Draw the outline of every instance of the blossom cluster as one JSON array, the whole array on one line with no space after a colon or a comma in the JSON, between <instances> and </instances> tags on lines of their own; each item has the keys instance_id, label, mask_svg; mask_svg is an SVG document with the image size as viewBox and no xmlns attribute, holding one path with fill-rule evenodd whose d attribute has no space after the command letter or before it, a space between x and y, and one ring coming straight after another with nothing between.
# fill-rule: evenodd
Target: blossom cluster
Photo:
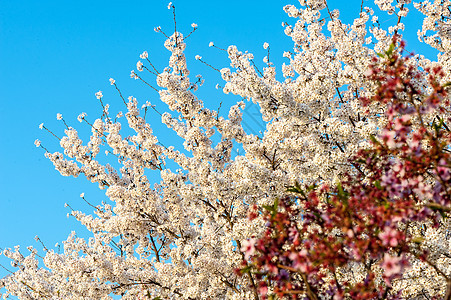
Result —
<instances>
[{"instance_id":1,"label":"blossom cluster","mask_svg":"<svg viewBox=\"0 0 451 300\"><path fill-rule=\"evenodd\" d=\"M291 194L266 207L263 213L268 228L260 239L253 238L243 243L242 250L245 254L242 268L238 269L239 274L255 274L259 293L264 298L273 295L295 299L401 299L422 297L450 299L451 295L451 261L449 240L443 239L444 246L431 245L429 227L448 235L451 228L449 221L451 210L451 156L449 150L451 134L447 125L451 120L440 117L449 113L450 98L446 90L451 83L443 85L439 83L445 74L439 66L429 70L420 71L408 65L408 59L394 52L395 39L392 47L380 58L374 58L368 73L368 79L379 85L374 96L361 99L366 107L379 103L387 104L385 114L388 120L378 138L373 138L372 147L359 150L351 159L357 172L346 174L338 186L331 186L327 183L303 188L298 184L288 190ZM412 287L412 277L419 283L429 280L430 284L419 290ZM427 85L420 87L412 82L421 78L427 79ZM254 207L250 214L250 220L258 217L258 208ZM432 113L436 118L428 121L425 117L426 113ZM427 267L433 268L432 274L427 271Z\"/></svg>"}]
</instances>

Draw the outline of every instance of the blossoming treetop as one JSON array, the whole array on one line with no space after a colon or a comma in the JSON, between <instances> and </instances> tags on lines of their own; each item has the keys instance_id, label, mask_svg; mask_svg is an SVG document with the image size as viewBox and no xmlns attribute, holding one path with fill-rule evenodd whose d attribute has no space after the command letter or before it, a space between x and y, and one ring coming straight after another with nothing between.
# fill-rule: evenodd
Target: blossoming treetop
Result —
<instances>
[{"instance_id":1,"label":"blossoming treetop","mask_svg":"<svg viewBox=\"0 0 451 300\"><path fill-rule=\"evenodd\" d=\"M300 8L290 5L284 8L288 15L296 20L293 25L285 24L285 34L293 40L294 48L283 55L289 61L281 66L283 81L276 80L276 69L267 56L262 71L254 64L253 55L230 45L227 49L231 67L218 70L225 82L223 90L258 104L266 127L262 137L246 133L242 125L242 113L245 103L240 102L231 107L227 119L205 107L195 92L202 84L202 78L191 81L184 53L186 37L177 31L168 36L164 45L170 54L168 66L163 70L156 70L145 51L130 77L143 81L157 92L170 111L161 114L161 120L184 140L183 147L188 153L161 145L144 117L150 104L139 105L135 97L123 98L116 80L109 79L126 106L125 121L120 122L121 115L112 117L100 91L96 95L103 107L103 116L92 121L83 113L78 118L92 128L89 142L83 143L76 129L68 126L60 142L63 152L50 152L36 141L63 176L83 176L103 189L111 202L95 205L95 216L74 210L70 213L93 233L89 241L71 234L64 244L64 253L45 249L44 266L40 267L38 251L30 247L27 256L18 248L4 251L18 269L0 281L0 287L6 289L5 296L14 295L22 299L111 299L113 293L125 299L256 299L260 297L255 274L240 276L233 271L249 258L241 250L248 238L261 236L265 228L263 215L250 222L247 217L249 207L271 205L296 183L311 184L320 182L336 184L343 179L344 174L357 174L359 166L349 160L359 149L369 147L371 139L389 122L384 113L387 105L379 102L363 107L360 97L372 98L378 87L377 83L367 80L367 70L374 57L390 48L394 34L401 38L404 28L403 19L411 8L410 1L375 1L381 10L397 15L395 24L384 31L371 8L362 7L360 14L351 25L342 23L337 10L331 10L323 0L300 1ZM450 34L450 1L424 2L412 5L425 16L419 38L439 52L436 62L419 55L407 58L404 63L415 69L425 70L440 66L443 73L440 85L451 80ZM430 252L437 253L447 246L446 231L428 228L426 239L430 240ZM433 267L421 265L413 272L428 282L436 282ZM414 294L429 288L422 282L410 277L405 279ZM425 78L412 78L412 84L428 92L430 86ZM161 182L154 184L149 181L147 172L160 172ZM114 160L110 165L101 163L103 151L107 151ZM133 129L133 134L124 137L121 132L122 123ZM424 111L423 122L430 123L437 115ZM173 160L179 167L178 171L167 168L167 160ZM232 156L233 147L240 147L245 154ZM360 280L350 275L358 271L351 268L346 278ZM156 77L156 82L146 79L149 74ZM449 116L447 111L440 117L446 120ZM200 56L195 58L207 64ZM445 271L449 273L449 261Z\"/></svg>"}]
</instances>

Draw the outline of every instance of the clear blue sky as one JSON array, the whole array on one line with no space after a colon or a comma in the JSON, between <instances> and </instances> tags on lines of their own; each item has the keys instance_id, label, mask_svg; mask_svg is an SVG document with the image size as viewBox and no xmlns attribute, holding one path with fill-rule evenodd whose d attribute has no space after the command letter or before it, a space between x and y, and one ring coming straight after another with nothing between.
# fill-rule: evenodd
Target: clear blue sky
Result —
<instances>
[{"instance_id":1,"label":"clear blue sky","mask_svg":"<svg viewBox=\"0 0 451 300\"><path fill-rule=\"evenodd\" d=\"M0 0L0 156L2 160L0 176L0 247L37 245L33 238L37 233L48 247L65 240L71 230L86 234L73 218L67 218L64 203L86 212L92 211L79 197L80 192L85 192L87 199L96 204L106 199L103 192L83 178L75 179L61 176L43 155L44 151L35 147L33 142L38 137L50 151L61 151L56 140L37 127L42 122L61 136L64 126L56 120L56 113L62 113L66 121L75 128L86 128L75 120L79 113L86 112L90 121L99 116L100 107L93 93L103 90L105 102L110 103L113 111L123 110L123 104L107 80L111 77L115 78L125 96L133 95L141 102L149 100L164 109L154 92L139 82L129 78L130 70L134 69L140 53L146 49L152 61L161 69L166 65L169 53L162 45L164 37L152 29L157 26L170 33L173 27L171 13L167 8L168 1L85 1L25 1ZM291 50L292 42L283 34L282 21L295 22L281 10L284 5L298 3L293 0L269 0L187 1L175 1L178 27L185 34L189 32L191 23L197 23L200 27L189 39L186 53L192 76L202 73L207 81L199 94L209 108L217 109L220 101L225 101L223 113L236 98L224 96L213 87L222 82L219 76L193 58L197 53L218 68L228 66L226 54L207 46L210 41L224 47L234 43L241 50L250 50L260 62L265 54L261 44L268 42L271 46L271 56L280 66L283 50ZM342 1L328 1L331 8L341 8L343 18L348 21L357 16L360 9L360 0ZM414 16L406 24L414 28L407 37L409 51L424 52L425 47L419 47L415 34L420 25ZM159 117L154 114L151 122L157 134L166 132L160 124ZM180 145L180 141L163 134L160 139L166 144ZM8 261L0 257L0 263L9 267ZM0 268L0 277L7 273Z\"/></svg>"}]
</instances>

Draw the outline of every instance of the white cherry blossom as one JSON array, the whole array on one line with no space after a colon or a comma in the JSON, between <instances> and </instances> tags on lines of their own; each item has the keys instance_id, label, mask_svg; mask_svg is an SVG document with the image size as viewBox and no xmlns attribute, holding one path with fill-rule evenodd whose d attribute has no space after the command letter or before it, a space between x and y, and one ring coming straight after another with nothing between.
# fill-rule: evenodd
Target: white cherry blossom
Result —
<instances>
[{"instance_id":1,"label":"white cherry blossom","mask_svg":"<svg viewBox=\"0 0 451 300\"><path fill-rule=\"evenodd\" d=\"M85 240L72 233L63 244L63 252L47 250L40 263L37 250L6 249L2 253L10 259L16 271L0 280L0 287L5 289L4 299L10 295L23 299L113 299L113 294L128 299L256 299L251 276L236 276L234 270L253 253L253 238L262 234L265 226L261 217L249 222L247 215L248 207L272 204L275 198L283 196L287 188L295 183L338 182L345 172L356 172L349 159L357 150L368 146L370 137L377 134L386 122L381 105L362 106L358 97L372 95L376 87L367 81L365 75L372 58L388 49L395 33L402 35L405 26L398 18L403 18L411 11L416 9L425 16L418 38L438 51L437 61L433 61L418 55L409 58L409 64L417 68L441 66L445 73L444 81L451 81L451 36L449 30L451 13L449 1L424 1L412 4L408 1L375 0L375 4L383 11L397 16L389 29L380 27L372 9L363 7L361 13L349 24L339 19L339 13L328 8L324 0L302 0L299 7L287 4L283 9L292 20L292 24L283 23L285 34L293 41L293 48L283 52L286 60L279 69L269 63L259 71L253 63L253 55L231 44L226 50L230 65L218 69L224 82L216 86L226 94L231 93L258 105L266 128L261 135L251 134L243 128L246 104L243 100L230 107L228 115L206 107L195 91L200 84L190 81L184 37L179 31L169 35L163 46L169 51L168 66L149 83L156 87L160 99L167 107L167 111L161 113L161 121L183 140L181 147L163 146L144 116L154 107L144 99L127 98L124 112L110 118L106 104L101 118L89 120L84 112L77 119L92 128L88 142L83 141L75 128L67 128L59 142L63 152L45 152L46 156L63 176L83 176L103 190L110 201L96 205L93 214L73 210L69 213L91 232L92 238ZM428 264L412 258L410 270L394 286L403 296L412 299L431 290L445 291L446 284ZM433 257L445 273L451 273L449 222L437 229L413 225L411 230L423 235ZM359 280L365 267L357 265L341 276L343 280ZM399 268L397 259L387 255L382 261L391 267L389 274L397 274ZM423 86L425 78L411 78L414 85ZM162 179L156 184L149 179L152 171ZM139 57L148 65L148 53L144 52ZM144 64L139 60L136 68L142 72ZM136 79L140 78L134 70L129 77ZM431 186L426 186L422 194L430 193ZM436 116L424 115L425 120L431 120ZM95 94L98 99L103 99L100 91Z\"/></svg>"}]
</instances>

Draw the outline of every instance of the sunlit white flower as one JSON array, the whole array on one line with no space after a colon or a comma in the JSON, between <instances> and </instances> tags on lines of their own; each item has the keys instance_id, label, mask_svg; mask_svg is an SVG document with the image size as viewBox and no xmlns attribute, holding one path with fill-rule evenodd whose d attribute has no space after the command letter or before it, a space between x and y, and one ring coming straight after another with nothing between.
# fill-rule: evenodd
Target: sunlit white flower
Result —
<instances>
[{"instance_id":1,"label":"sunlit white flower","mask_svg":"<svg viewBox=\"0 0 451 300\"><path fill-rule=\"evenodd\" d=\"M100 100L103 96L102 91L99 91L95 93L96 98Z\"/></svg>"},{"instance_id":2,"label":"sunlit white flower","mask_svg":"<svg viewBox=\"0 0 451 300\"><path fill-rule=\"evenodd\" d=\"M144 52L140 54L140 58L143 59L147 59L148 57L148 53L149 52L145 51Z\"/></svg>"},{"instance_id":3,"label":"sunlit white flower","mask_svg":"<svg viewBox=\"0 0 451 300\"><path fill-rule=\"evenodd\" d=\"M82 112L82 113L78 115L77 120L81 123L83 120L87 115L85 112Z\"/></svg>"},{"instance_id":4,"label":"sunlit white flower","mask_svg":"<svg viewBox=\"0 0 451 300\"><path fill-rule=\"evenodd\" d=\"M140 61L138 61L136 65L138 71L143 71L143 63Z\"/></svg>"}]
</instances>

